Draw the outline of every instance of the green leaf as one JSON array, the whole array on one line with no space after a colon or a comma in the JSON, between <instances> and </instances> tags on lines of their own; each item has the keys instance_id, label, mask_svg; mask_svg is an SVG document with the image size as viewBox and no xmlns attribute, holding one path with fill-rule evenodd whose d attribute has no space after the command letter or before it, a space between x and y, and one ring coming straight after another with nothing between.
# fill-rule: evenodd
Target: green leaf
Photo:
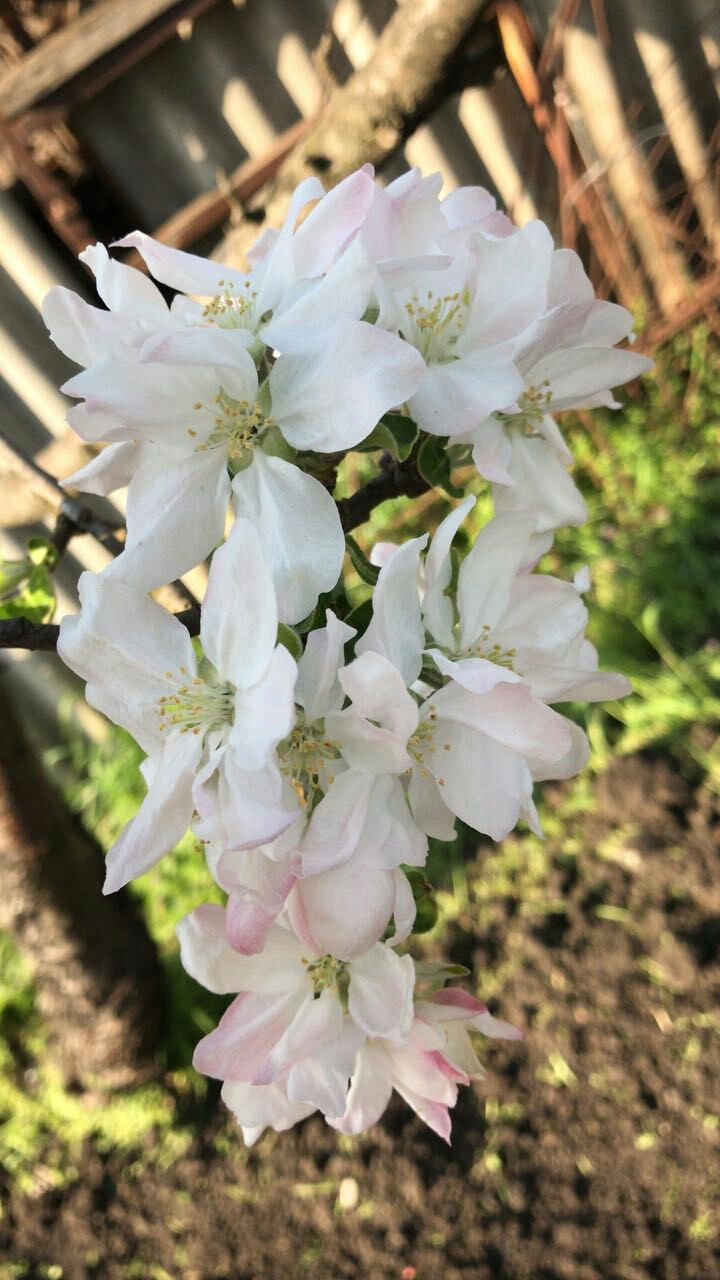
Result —
<instances>
[{"instance_id":1,"label":"green leaf","mask_svg":"<svg viewBox=\"0 0 720 1280\"><path fill-rule=\"evenodd\" d=\"M357 638L364 634L371 621L373 612L371 598L354 607L345 617L344 620L346 624L356 629L358 634Z\"/></svg>"},{"instance_id":2,"label":"green leaf","mask_svg":"<svg viewBox=\"0 0 720 1280\"><path fill-rule=\"evenodd\" d=\"M423 478L432 486L442 488L452 497L460 498L464 496L464 491L453 483L451 477L451 468L446 446L446 439L433 436L428 436L423 442L418 452L417 461L418 470Z\"/></svg>"},{"instance_id":3,"label":"green leaf","mask_svg":"<svg viewBox=\"0 0 720 1280\"><path fill-rule=\"evenodd\" d=\"M369 561L359 545L351 535L346 535L345 540L347 553L354 568L362 580L373 587L377 582L380 570Z\"/></svg>"},{"instance_id":4,"label":"green leaf","mask_svg":"<svg viewBox=\"0 0 720 1280\"><path fill-rule=\"evenodd\" d=\"M0 604L0 618L24 617L33 622L42 623L50 620L55 610L55 593L53 580L44 563L33 567L23 587L10 599Z\"/></svg>"},{"instance_id":5,"label":"green leaf","mask_svg":"<svg viewBox=\"0 0 720 1280\"><path fill-rule=\"evenodd\" d=\"M43 565L49 570L54 569L58 563L60 558L57 548L49 539L39 535L31 538L28 542L28 555L33 564L37 566Z\"/></svg>"},{"instance_id":6,"label":"green leaf","mask_svg":"<svg viewBox=\"0 0 720 1280\"><path fill-rule=\"evenodd\" d=\"M407 459L417 439L419 430L417 423L407 415L394 412L385 413L380 423L390 432L394 439L395 444L393 451L400 462Z\"/></svg>"},{"instance_id":7,"label":"green leaf","mask_svg":"<svg viewBox=\"0 0 720 1280\"><path fill-rule=\"evenodd\" d=\"M285 647L297 662L303 654L303 648L301 638L293 628L283 623L278 624L277 642Z\"/></svg>"},{"instance_id":8,"label":"green leaf","mask_svg":"<svg viewBox=\"0 0 720 1280\"><path fill-rule=\"evenodd\" d=\"M418 426L409 416L399 413L391 412L384 415L370 434L356 447L358 451L389 450L399 461L403 461L409 456L418 434Z\"/></svg>"}]
</instances>

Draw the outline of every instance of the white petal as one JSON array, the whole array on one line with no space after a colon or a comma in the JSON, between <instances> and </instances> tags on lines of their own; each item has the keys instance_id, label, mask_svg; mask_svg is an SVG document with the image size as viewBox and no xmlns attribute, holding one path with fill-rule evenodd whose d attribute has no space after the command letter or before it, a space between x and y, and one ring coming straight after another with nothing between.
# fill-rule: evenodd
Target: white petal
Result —
<instances>
[{"instance_id":1,"label":"white petal","mask_svg":"<svg viewBox=\"0 0 720 1280\"><path fill-rule=\"evenodd\" d=\"M266 671L256 683L248 688L237 689L234 698L234 723L230 732L229 741L237 766L247 772L261 770L268 764L270 756L278 745L291 731L295 722L294 688L297 670L295 661L285 647L279 645L272 654Z\"/></svg>"},{"instance_id":2,"label":"white petal","mask_svg":"<svg viewBox=\"0 0 720 1280\"><path fill-rule=\"evenodd\" d=\"M421 385L409 402L410 413L423 429L434 435L451 437L464 434L479 426L493 411L502 409L514 402L523 389L523 380L509 357L497 354L478 354L474 353L446 364L431 364Z\"/></svg>"},{"instance_id":3,"label":"white petal","mask_svg":"<svg viewBox=\"0 0 720 1280\"><path fill-rule=\"evenodd\" d=\"M354 859L351 864L300 880L291 893L287 905L290 922L299 934L312 939L313 946L320 953L330 954L341 960L350 960L362 954L382 936L393 913L396 892L394 872L369 868L362 864L355 866Z\"/></svg>"},{"instance_id":4,"label":"white petal","mask_svg":"<svg viewBox=\"0 0 720 1280\"><path fill-rule=\"evenodd\" d=\"M57 285L43 298L42 313L52 341L69 359L85 367L101 359L115 348L122 350L136 335L127 317L91 306L71 290Z\"/></svg>"},{"instance_id":5,"label":"white petal","mask_svg":"<svg viewBox=\"0 0 720 1280\"><path fill-rule=\"evenodd\" d=\"M113 247L132 247L138 251L146 263L155 279L168 286L184 293L195 294L206 297L212 297L222 293L226 287L233 291L240 290L246 274L225 265L165 245L142 232L136 231L114 242Z\"/></svg>"},{"instance_id":6,"label":"white petal","mask_svg":"<svg viewBox=\"0 0 720 1280\"><path fill-rule=\"evenodd\" d=\"M344 663L344 647L356 634L355 630L339 620L332 611L326 610L326 627L315 629L308 634L303 654L298 663L298 676L295 695L296 701L305 711L306 720L311 723L322 718L331 711L339 709L344 701L345 694L338 677L338 670Z\"/></svg>"},{"instance_id":7,"label":"white petal","mask_svg":"<svg viewBox=\"0 0 720 1280\"><path fill-rule=\"evenodd\" d=\"M439 645L453 649L453 610L451 602L445 593L452 576L451 545L457 531L468 512L475 506L476 498L470 494L440 523L433 536L425 559L424 570L425 589L422 602L422 610L426 627Z\"/></svg>"},{"instance_id":8,"label":"white petal","mask_svg":"<svg viewBox=\"0 0 720 1280\"><path fill-rule=\"evenodd\" d=\"M201 638L204 650L223 680L231 681L238 689L249 689L266 674L276 643L278 618L274 587L257 530L249 520L239 519L234 523L228 541L214 554L201 614Z\"/></svg>"},{"instance_id":9,"label":"white petal","mask_svg":"<svg viewBox=\"0 0 720 1280\"><path fill-rule=\"evenodd\" d=\"M109 851L106 865L107 871L103 893L113 892L148 870L182 838L189 824L193 810L192 785L201 757L203 746L201 739L191 733L174 733L168 740L158 764L149 790L138 812Z\"/></svg>"},{"instance_id":10,"label":"white petal","mask_svg":"<svg viewBox=\"0 0 720 1280\"><path fill-rule=\"evenodd\" d=\"M341 1118L330 1119L331 1125L346 1134L359 1134L376 1123L381 1117L389 1103L392 1092L392 1075L391 1060L385 1046L369 1042L360 1049L347 1098L345 1111Z\"/></svg>"},{"instance_id":11,"label":"white petal","mask_svg":"<svg viewBox=\"0 0 720 1280\"><path fill-rule=\"evenodd\" d=\"M400 1039L408 1033L413 1019L413 995L415 979L414 965L411 956L398 957L391 948L378 943L351 963L348 1005L350 1014L354 1020L369 1037Z\"/></svg>"},{"instance_id":12,"label":"white petal","mask_svg":"<svg viewBox=\"0 0 720 1280\"><path fill-rule=\"evenodd\" d=\"M230 491L230 484L223 455L219 449L175 459L164 458L147 445L129 486L127 498L127 534L124 552L104 572L109 579L119 579L141 590L148 591L172 581L200 564L222 540Z\"/></svg>"},{"instance_id":13,"label":"white petal","mask_svg":"<svg viewBox=\"0 0 720 1280\"><path fill-rule=\"evenodd\" d=\"M79 615L65 617L61 624L57 650L63 662L87 681L86 697L88 702L131 733L148 754L157 754L162 744L159 698L172 693L195 673L195 656L187 630L165 610L147 597L121 583L112 582L88 572L81 576L78 587L82 609Z\"/></svg>"},{"instance_id":14,"label":"white petal","mask_svg":"<svg viewBox=\"0 0 720 1280\"><path fill-rule=\"evenodd\" d=\"M406 684L411 685L420 674L424 641L424 628L421 615L418 581L420 554L427 542L427 533L403 544L382 569L373 593L373 615L370 625L356 647L356 654L361 655L369 651L381 654L399 670Z\"/></svg>"},{"instance_id":15,"label":"white petal","mask_svg":"<svg viewBox=\"0 0 720 1280\"><path fill-rule=\"evenodd\" d=\"M109 445L104 448L82 468L60 482L65 489L76 489L82 492L106 496L127 485L141 462L143 446L132 441Z\"/></svg>"},{"instance_id":16,"label":"white petal","mask_svg":"<svg viewBox=\"0 0 720 1280\"><path fill-rule=\"evenodd\" d=\"M481 638L483 626L494 627L506 609L512 584L518 572L527 561L529 541L536 524L531 512L510 512L495 517L481 530L471 550L462 563L458 577L457 600L461 623L460 649L468 650Z\"/></svg>"},{"instance_id":17,"label":"white petal","mask_svg":"<svg viewBox=\"0 0 720 1280\"><path fill-rule=\"evenodd\" d=\"M97 291L102 300L111 311L125 311L156 312L160 320L167 314L167 305L161 293L149 278L141 271L110 258L104 245L98 243L86 248L79 256L80 260L90 267L95 276Z\"/></svg>"},{"instance_id":18,"label":"white petal","mask_svg":"<svg viewBox=\"0 0 720 1280\"><path fill-rule=\"evenodd\" d=\"M402 340L363 321L344 320L336 323L321 345L297 355L282 355L274 366L269 379L273 415L289 443L297 448L329 452L350 448L368 435L386 411L403 403L412 395L424 375L425 365L418 353Z\"/></svg>"},{"instance_id":19,"label":"white petal","mask_svg":"<svg viewBox=\"0 0 720 1280\"><path fill-rule=\"evenodd\" d=\"M477 831L496 840L503 839L515 825L522 809L532 795L532 779L528 766L519 755L489 738L458 724L442 724L443 738L452 748L443 761L443 784L440 789L444 801L451 811Z\"/></svg>"},{"instance_id":20,"label":"white petal","mask_svg":"<svg viewBox=\"0 0 720 1280\"><path fill-rule=\"evenodd\" d=\"M332 589L340 575L345 549L344 537L335 503L322 484L293 465L279 458L267 456L257 449L250 466L236 475L232 485L235 508L239 516L247 516L253 521L276 585L280 620L290 623L296 622L307 616L315 606L320 593Z\"/></svg>"}]
</instances>

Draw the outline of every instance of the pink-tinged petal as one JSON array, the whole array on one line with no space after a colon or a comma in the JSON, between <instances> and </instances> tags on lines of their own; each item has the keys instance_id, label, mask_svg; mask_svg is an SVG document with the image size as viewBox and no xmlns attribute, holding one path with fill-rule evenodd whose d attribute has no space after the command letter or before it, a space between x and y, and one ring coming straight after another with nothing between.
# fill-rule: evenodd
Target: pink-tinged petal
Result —
<instances>
[{"instance_id":1,"label":"pink-tinged petal","mask_svg":"<svg viewBox=\"0 0 720 1280\"><path fill-rule=\"evenodd\" d=\"M88 572L80 576L78 588L82 608L79 615L66 616L61 623L57 652L64 663L87 682L86 699L92 706L129 731L148 754L158 755L163 743L159 697L170 695L195 674L195 657L188 631L165 610L147 597L121 583L108 582L104 575L95 575Z\"/></svg>"},{"instance_id":2,"label":"pink-tinged petal","mask_svg":"<svg viewBox=\"0 0 720 1280\"><path fill-rule=\"evenodd\" d=\"M131 441L106 446L86 465L60 482L65 489L75 489L81 492L106 496L127 485L140 464L143 454L143 446Z\"/></svg>"},{"instance_id":3,"label":"pink-tinged petal","mask_svg":"<svg viewBox=\"0 0 720 1280\"><path fill-rule=\"evenodd\" d=\"M217 1028L199 1042L193 1057L193 1064L198 1071L217 1079L264 1083L270 1083L274 1076L259 1081L272 1052L281 1041L295 1020L301 1021L312 1005L311 991L292 990L273 998L265 994L243 993L236 998L223 1016Z\"/></svg>"},{"instance_id":4,"label":"pink-tinged petal","mask_svg":"<svg viewBox=\"0 0 720 1280\"><path fill-rule=\"evenodd\" d=\"M385 1047L379 1044L367 1043L359 1050L347 1097L345 1110L342 1116L328 1119L331 1126L346 1134L359 1134L378 1122L386 1109L392 1093L391 1061Z\"/></svg>"},{"instance_id":5,"label":"pink-tinged petal","mask_svg":"<svg viewBox=\"0 0 720 1280\"><path fill-rule=\"evenodd\" d=\"M424 374L425 366L421 356L402 340L363 321L344 320L336 323L321 345L297 355L282 355L273 367L269 381L273 416L289 443L296 448L329 452L351 448L369 434L386 411L403 403L413 394Z\"/></svg>"},{"instance_id":6,"label":"pink-tinged petal","mask_svg":"<svg viewBox=\"0 0 720 1280\"><path fill-rule=\"evenodd\" d=\"M338 620L332 611L326 610L326 627L315 629L308 634L304 652L298 663L298 676L295 695L297 703L304 709L307 721L311 723L340 708L344 700L345 694L338 677L338 672L344 661L344 646L357 634L355 629Z\"/></svg>"},{"instance_id":7,"label":"pink-tinged petal","mask_svg":"<svg viewBox=\"0 0 720 1280\"><path fill-rule=\"evenodd\" d=\"M194 979L213 992L224 994L256 989L258 977L262 975L262 970L248 962L245 955L238 952L231 943L228 934L226 910L222 907L214 904L203 904L185 917L178 926L177 931L183 967ZM264 941L268 940L266 927Z\"/></svg>"},{"instance_id":8,"label":"pink-tinged petal","mask_svg":"<svg viewBox=\"0 0 720 1280\"><path fill-rule=\"evenodd\" d=\"M396 894L394 872L376 869L351 863L349 867L342 866L324 873L299 880L288 899L288 916L295 931L318 952L331 954L341 960L352 960L378 941L392 916Z\"/></svg>"},{"instance_id":9,"label":"pink-tinged petal","mask_svg":"<svg viewBox=\"0 0 720 1280\"><path fill-rule=\"evenodd\" d=\"M216 668L221 678L244 690L254 686L266 673L276 645L278 617L274 586L257 531L248 519L235 521L227 542L218 549L213 559L201 615L201 638L204 650Z\"/></svg>"},{"instance_id":10,"label":"pink-tinged petal","mask_svg":"<svg viewBox=\"0 0 720 1280\"><path fill-rule=\"evenodd\" d=\"M237 689L234 696L234 720L229 739L237 766L250 774L266 767L275 748L291 731L295 722L294 687L296 675L296 663L287 649L279 644L272 654L265 673L251 688Z\"/></svg>"},{"instance_id":11,"label":"pink-tinged petal","mask_svg":"<svg viewBox=\"0 0 720 1280\"><path fill-rule=\"evenodd\" d=\"M373 200L374 184L371 176L360 170L351 174L323 197L295 232L292 247L293 259L298 278L310 278L320 276L330 268L346 246L352 236L364 222Z\"/></svg>"},{"instance_id":12,"label":"pink-tinged petal","mask_svg":"<svg viewBox=\"0 0 720 1280\"><path fill-rule=\"evenodd\" d=\"M412 958L407 955L400 957L390 948L378 942L363 954L356 957L351 964L348 1003L349 1013L356 1023L369 1037L401 1040L409 1031L413 1018L413 997L415 974Z\"/></svg>"},{"instance_id":13,"label":"pink-tinged petal","mask_svg":"<svg viewBox=\"0 0 720 1280\"><path fill-rule=\"evenodd\" d=\"M448 1017L468 1018L487 1013L487 1006L460 987L446 987L432 995L429 1003L432 1009L437 1005L442 1012L443 1016Z\"/></svg>"},{"instance_id":14,"label":"pink-tinged petal","mask_svg":"<svg viewBox=\"0 0 720 1280\"><path fill-rule=\"evenodd\" d=\"M72 291L62 286L55 286L43 299L42 314L52 342L70 359L84 368L101 359L114 348L122 349L135 337L132 322L126 315L115 314L90 305Z\"/></svg>"},{"instance_id":15,"label":"pink-tinged petal","mask_svg":"<svg viewBox=\"0 0 720 1280\"><path fill-rule=\"evenodd\" d=\"M523 389L523 380L509 356L474 353L446 364L431 364L421 385L409 401L410 413L423 429L434 435L451 437L465 434L478 427L493 411L502 409L512 404Z\"/></svg>"},{"instance_id":16,"label":"pink-tinged petal","mask_svg":"<svg viewBox=\"0 0 720 1280\"><path fill-rule=\"evenodd\" d=\"M279 614L281 621L294 623L307 616L316 605L320 593L331 590L340 576L345 549L345 543L336 505L324 486L316 479L285 460L267 455L257 448L250 466L236 475L232 483L233 503L238 516L248 517L255 526L276 586Z\"/></svg>"},{"instance_id":17,"label":"pink-tinged petal","mask_svg":"<svg viewBox=\"0 0 720 1280\"><path fill-rule=\"evenodd\" d=\"M136 311L156 313L159 318L167 314L167 305L161 293L153 283L143 272L110 258L104 245L98 243L86 248L79 256L80 260L89 266L95 276L98 294L111 312Z\"/></svg>"},{"instance_id":18,"label":"pink-tinged petal","mask_svg":"<svg viewBox=\"0 0 720 1280\"><path fill-rule=\"evenodd\" d=\"M479 186L469 186L455 189L443 199L441 206L443 214L450 228L460 227L474 227L482 223L496 212L496 201L490 192Z\"/></svg>"},{"instance_id":19,"label":"pink-tinged petal","mask_svg":"<svg viewBox=\"0 0 720 1280\"><path fill-rule=\"evenodd\" d=\"M113 892L144 873L176 845L185 833L192 815L192 786L203 748L201 739L193 734L174 733L169 737L147 794L137 814L128 824L108 853L103 893Z\"/></svg>"},{"instance_id":20,"label":"pink-tinged petal","mask_svg":"<svg viewBox=\"0 0 720 1280\"><path fill-rule=\"evenodd\" d=\"M269 928L285 905L288 896L299 877L300 869L299 857L292 855L275 863L260 850L248 850L241 853L226 851L220 859L220 878L223 878L223 864L227 865L230 859L242 862L234 877L239 887L230 894L227 906L226 927L228 940L235 949L246 955L258 953L265 947ZM241 885L242 864L247 865L249 885Z\"/></svg>"},{"instance_id":21,"label":"pink-tinged petal","mask_svg":"<svg viewBox=\"0 0 720 1280\"><path fill-rule=\"evenodd\" d=\"M127 498L127 534L124 552L104 571L108 579L118 579L140 590L148 591L167 583L196 567L211 553L223 537L230 490L224 457L219 449L175 459L164 458L146 446L129 486Z\"/></svg>"},{"instance_id":22,"label":"pink-tinged petal","mask_svg":"<svg viewBox=\"0 0 720 1280\"><path fill-rule=\"evenodd\" d=\"M324 198L325 192L318 178L310 177L301 182L292 194L283 225L272 238L266 238L267 251L253 254L254 270L252 279L254 288L257 292L256 311L261 316L269 311L275 311L289 289L296 283L297 275L293 258L293 248L294 236L301 212L309 202Z\"/></svg>"},{"instance_id":23,"label":"pink-tinged petal","mask_svg":"<svg viewBox=\"0 0 720 1280\"><path fill-rule=\"evenodd\" d=\"M451 1140L451 1130L452 1126L448 1105L441 1104L421 1096L405 1086L399 1087L396 1082L395 1087L397 1091L425 1124L430 1128L449 1145Z\"/></svg>"},{"instance_id":24,"label":"pink-tinged petal","mask_svg":"<svg viewBox=\"0 0 720 1280\"><path fill-rule=\"evenodd\" d=\"M227 900L227 935L232 948L243 956L259 955L265 947L269 928L277 917L258 904L232 893Z\"/></svg>"},{"instance_id":25,"label":"pink-tinged petal","mask_svg":"<svg viewBox=\"0 0 720 1280\"><path fill-rule=\"evenodd\" d=\"M424 641L424 628L422 623L418 585L421 552L427 544L427 534L402 544L381 571L373 595L373 615L370 625L356 647L356 654L360 655L370 651L380 654L396 667L407 685L411 685L417 678L421 670Z\"/></svg>"},{"instance_id":26,"label":"pink-tinged petal","mask_svg":"<svg viewBox=\"0 0 720 1280\"><path fill-rule=\"evenodd\" d=\"M138 230L112 243L114 247L134 248L138 251L156 280L183 293L196 294L205 297L213 297L222 293L227 288L232 292L240 291L246 275L234 268L167 246Z\"/></svg>"},{"instance_id":27,"label":"pink-tinged petal","mask_svg":"<svg viewBox=\"0 0 720 1280\"><path fill-rule=\"evenodd\" d=\"M456 1084L468 1085L470 1082L467 1073L452 1064L444 1054L438 1050L434 1050L429 1054L434 1065L447 1079Z\"/></svg>"},{"instance_id":28,"label":"pink-tinged petal","mask_svg":"<svg viewBox=\"0 0 720 1280\"><path fill-rule=\"evenodd\" d=\"M304 1003L301 1017L296 1017L271 1051L266 1062L255 1078L255 1082L261 1084L268 1083L296 1063L309 1056L321 1059L326 1048L342 1034L344 1020L342 1005L338 992L332 988L325 988L319 997ZM312 991L311 980L307 977L307 988ZM309 1100L296 1095L295 1101Z\"/></svg>"}]
</instances>

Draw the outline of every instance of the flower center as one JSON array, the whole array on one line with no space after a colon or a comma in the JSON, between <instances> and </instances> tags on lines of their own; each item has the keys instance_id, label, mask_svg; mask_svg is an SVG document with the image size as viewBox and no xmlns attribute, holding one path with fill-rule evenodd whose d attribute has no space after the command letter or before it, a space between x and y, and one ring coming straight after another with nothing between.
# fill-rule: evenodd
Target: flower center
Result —
<instances>
[{"instance_id":1,"label":"flower center","mask_svg":"<svg viewBox=\"0 0 720 1280\"><path fill-rule=\"evenodd\" d=\"M227 683L209 683L196 675L189 681L178 685L173 693L158 698L160 730L179 728L181 733L191 732L195 734L208 733L232 723L234 707L234 687ZM177 679L181 680L187 674L181 666ZM174 672L165 672L167 679L174 678Z\"/></svg>"},{"instance_id":2,"label":"flower center","mask_svg":"<svg viewBox=\"0 0 720 1280\"><path fill-rule=\"evenodd\" d=\"M430 290L422 302L416 293L404 306L410 321L410 334L401 334L418 349L427 362L445 363L455 358L453 349L466 326L470 301L468 290L461 293L436 296Z\"/></svg>"},{"instance_id":3,"label":"flower center","mask_svg":"<svg viewBox=\"0 0 720 1280\"><path fill-rule=\"evenodd\" d=\"M427 778L431 771L428 765L428 757L433 756L438 749L438 745L436 741L437 712L432 703L428 705L428 714L419 722L415 731L408 741L407 750L419 767L419 774L421 778ZM451 748L451 743L442 743L440 749L450 752ZM445 785L445 779L435 774L436 780L440 786Z\"/></svg>"},{"instance_id":4,"label":"flower center","mask_svg":"<svg viewBox=\"0 0 720 1280\"><path fill-rule=\"evenodd\" d=\"M504 649L497 643L491 645L491 628L489 624L483 624L478 639L460 657L481 657L495 664L506 668L515 672L514 662L517 654L516 648Z\"/></svg>"},{"instance_id":5,"label":"flower center","mask_svg":"<svg viewBox=\"0 0 720 1280\"><path fill-rule=\"evenodd\" d=\"M335 958L330 955L326 955L310 962L304 961L307 966L307 971L312 981L314 996L318 996L325 990L329 988L335 988L341 995L346 993L348 983L347 968L346 963Z\"/></svg>"},{"instance_id":6,"label":"flower center","mask_svg":"<svg viewBox=\"0 0 720 1280\"><path fill-rule=\"evenodd\" d=\"M324 738L324 726L322 722L307 725L302 717L302 712L298 712L298 723L277 750L281 761L281 771L291 782L303 805L312 804L319 793L325 791L332 782L334 775L330 762L340 759L340 751L332 742Z\"/></svg>"},{"instance_id":7,"label":"flower center","mask_svg":"<svg viewBox=\"0 0 720 1280\"><path fill-rule=\"evenodd\" d=\"M235 400L222 389L214 396L212 408L197 401L193 407L197 411L203 410L213 418L212 429L203 442L196 446L196 452L204 452L210 449L222 447L226 449L229 464L237 469L242 469L240 464L248 463L253 449L266 429L275 425L273 419L266 415L257 400L252 403L247 400ZM188 427L188 435L197 436L200 432Z\"/></svg>"},{"instance_id":8,"label":"flower center","mask_svg":"<svg viewBox=\"0 0 720 1280\"><path fill-rule=\"evenodd\" d=\"M508 426L517 426L529 431L541 424L546 414L550 411L553 395L549 380L545 378L539 387L532 385L527 388L518 399L518 411L510 414L498 414L499 418Z\"/></svg>"},{"instance_id":9,"label":"flower center","mask_svg":"<svg viewBox=\"0 0 720 1280\"><path fill-rule=\"evenodd\" d=\"M213 297L203 308L203 318L210 324L224 328L253 328L254 310L257 293L252 288L250 280L246 279L243 284L243 292L239 294L232 294L228 285L221 279L217 286L223 290Z\"/></svg>"}]
</instances>

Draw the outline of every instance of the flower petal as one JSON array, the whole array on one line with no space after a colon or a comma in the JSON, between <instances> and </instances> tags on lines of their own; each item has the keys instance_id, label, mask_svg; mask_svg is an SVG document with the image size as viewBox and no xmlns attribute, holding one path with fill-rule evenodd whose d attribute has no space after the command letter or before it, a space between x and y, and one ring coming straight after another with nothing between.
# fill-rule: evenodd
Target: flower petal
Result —
<instances>
[{"instance_id":1,"label":"flower petal","mask_svg":"<svg viewBox=\"0 0 720 1280\"><path fill-rule=\"evenodd\" d=\"M320 482L283 459L268 456L257 448L250 466L236 475L232 483L233 503L238 515L247 517L253 521L276 585L280 620L290 623L296 622L307 616L315 606L319 595L335 586L340 574L345 550L344 538L336 506L330 495Z\"/></svg>"}]
</instances>

